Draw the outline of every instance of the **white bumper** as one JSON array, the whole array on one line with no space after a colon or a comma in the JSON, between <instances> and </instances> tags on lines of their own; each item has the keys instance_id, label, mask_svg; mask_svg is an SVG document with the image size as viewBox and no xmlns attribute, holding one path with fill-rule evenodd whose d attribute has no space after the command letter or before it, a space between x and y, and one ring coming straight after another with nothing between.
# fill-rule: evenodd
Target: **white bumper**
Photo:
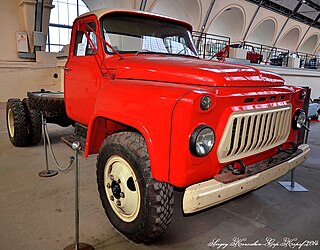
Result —
<instances>
[{"instance_id":1,"label":"white bumper","mask_svg":"<svg viewBox=\"0 0 320 250\"><path fill-rule=\"evenodd\" d=\"M307 159L309 155L310 149L309 145L304 144L299 146L302 151L303 152L289 160L257 174L226 184L219 182L214 179L192 185L186 188L183 199L183 210L185 214L193 213L218 204L233 198L247 192L258 188L286 174L289 170L293 169Z\"/></svg>"}]
</instances>

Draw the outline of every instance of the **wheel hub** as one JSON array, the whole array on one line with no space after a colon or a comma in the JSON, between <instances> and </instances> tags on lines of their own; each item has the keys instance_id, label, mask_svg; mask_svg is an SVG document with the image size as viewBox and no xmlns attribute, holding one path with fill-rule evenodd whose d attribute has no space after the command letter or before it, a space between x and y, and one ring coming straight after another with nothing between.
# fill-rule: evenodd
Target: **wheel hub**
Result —
<instances>
[{"instance_id":1,"label":"wheel hub","mask_svg":"<svg viewBox=\"0 0 320 250\"><path fill-rule=\"evenodd\" d=\"M9 132L11 137L14 137L14 119L12 109L9 109L8 112L8 116L7 118L8 122L8 126Z\"/></svg>"},{"instance_id":2,"label":"wheel hub","mask_svg":"<svg viewBox=\"0 0 320 250\"><path fill-rule=\"evenodd\" d=\"M126 222L132 222L137 216L139 212L141 199L139 186L137 178L132 168L129 163L120 156L114 155L109 158L106 164L104 172L104 182L106 195L111 208L120 219Z\"/></svg>"},{"instance_id":3,"label":"wheel hub","mask_svg":"<svg viewBox=\"0 0 320 250\"><path fill-rule=\"evenodd\" d=\"M113 181L111 185L112 192L114 196L116 199L120 199L121 195L120 196L121 192L121 188L119 184L114 181Z\"/></svg>"}]
</instances>

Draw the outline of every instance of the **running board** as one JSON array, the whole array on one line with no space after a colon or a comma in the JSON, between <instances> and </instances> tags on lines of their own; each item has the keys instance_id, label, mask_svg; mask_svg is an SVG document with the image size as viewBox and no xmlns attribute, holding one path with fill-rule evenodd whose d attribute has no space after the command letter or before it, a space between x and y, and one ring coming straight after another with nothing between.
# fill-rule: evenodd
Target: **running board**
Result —
<instances>
[{"instance_id":1,"label":"running board","mask_svg":"<svg viewBox=\"0 0 320 250\"><path fill-rule=\"evenodd\" d=\"M86 142L87 127L81 124L77 123L75 125L75 133L73 134L66 135L60 138L63 140L64 144L65 143L70 147L72 148L72 143L76 141L78 141L80 144L80 150L83 154L85 152Z\"/></svg>"}]
</instances>

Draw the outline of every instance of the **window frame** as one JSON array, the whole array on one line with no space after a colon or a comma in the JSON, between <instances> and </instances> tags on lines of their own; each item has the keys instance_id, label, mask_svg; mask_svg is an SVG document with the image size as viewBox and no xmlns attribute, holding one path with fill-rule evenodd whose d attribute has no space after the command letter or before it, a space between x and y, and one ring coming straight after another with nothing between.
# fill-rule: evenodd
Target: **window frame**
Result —
<instances>
[{"instance_id":1,"label":"window frame","mask_svg":"<svg viewBox=\"0 0 320 250\"><path fill-rule=\"evenodd\" d=\"M73 23L75 19L71 20L70 17L70 13L69 6L71 5L76 6L77 10L76 17L77 17L82 14L88 12L90 11L88 7L85 2L81 0L73 1L69 0L65 1L58 0L54 0L52 4L54 4L57 11L56 13L58 22L50 22L50 20L49 19L48 32L46 42L46 49L44 49L48 52L60 52L63 48L66 45L71 43L72 33L71 35L72 27L72 23ZM66 4L67 6L67 16L63 18L67 18L69 24L65 24L59 23L60 10L59 9L59 4ZM65 30L69 33L68 35L69 39L68 43L61 43L61 36L60 32L61 30ZM59 43L52 43L52 38L54 35L49 31L53 27L58 28L58 32L57 37L55 40ZM53 47L58 47L58 50L54 50ZM51 20L51 17L52 13L51 13L50 18ZM86 7L86 12L84 10Z\"/></svg>"}]
</instances>

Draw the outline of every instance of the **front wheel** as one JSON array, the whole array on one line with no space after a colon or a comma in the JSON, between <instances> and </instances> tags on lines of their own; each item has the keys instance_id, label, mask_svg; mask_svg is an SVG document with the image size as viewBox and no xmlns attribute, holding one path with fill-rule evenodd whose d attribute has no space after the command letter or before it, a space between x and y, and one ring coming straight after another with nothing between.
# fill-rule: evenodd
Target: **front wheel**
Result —
<instances>
[{"instance_id":1,"label":"front wheel","mask_svg":"<svg viewBox=\"0 0 320 250\"><path fill-rule=\"evenodd\" d=\"M102 204L109 219L115 228L131 240L139 243L153 240L165 231L170 224L173 213L173 207L174 199L172 186L166 183L156 181L151 174L149 157L144 139L140 134L133 132L121 132L110 136L104 142L101 148L97 161L97 176L98 188Z\"/></svg>"}]
</instances>

